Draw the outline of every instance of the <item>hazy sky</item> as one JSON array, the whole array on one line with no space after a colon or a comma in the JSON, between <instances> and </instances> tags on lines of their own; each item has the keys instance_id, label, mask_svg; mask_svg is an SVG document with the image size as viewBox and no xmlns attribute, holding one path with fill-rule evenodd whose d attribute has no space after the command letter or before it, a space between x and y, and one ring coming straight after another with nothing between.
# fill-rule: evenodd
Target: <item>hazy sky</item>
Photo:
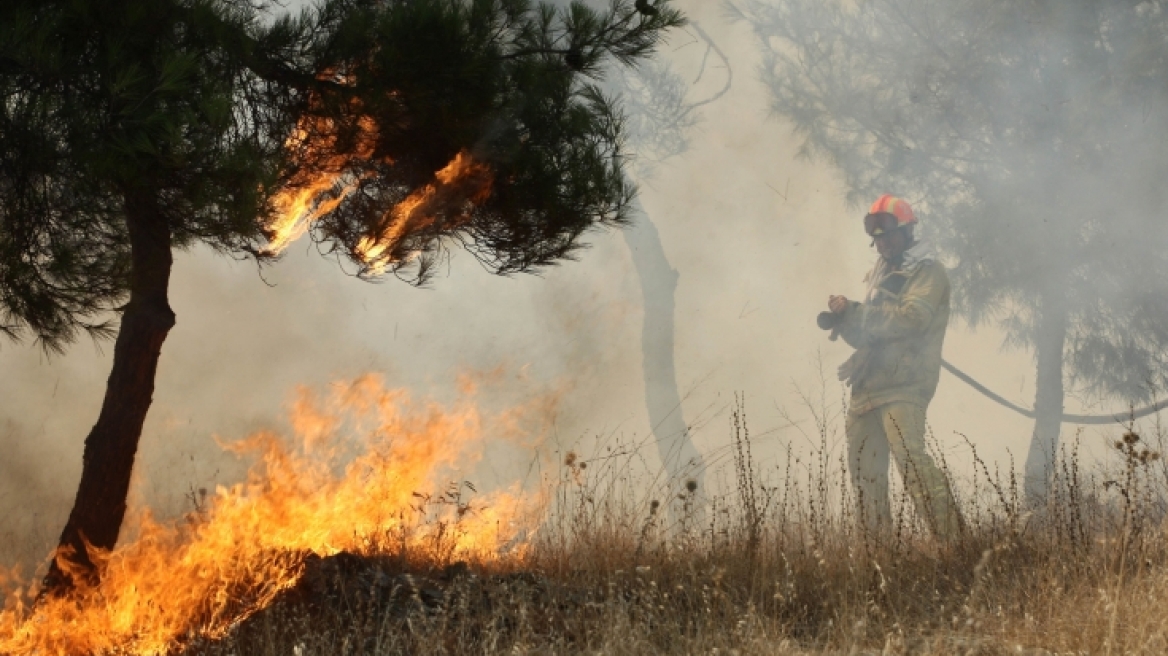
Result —
<instances>
[{"instance_id":1,"label":"hazy sky","mask_svg":"<svg viewBox=\"0 0 1168 656\"><path fill-rule=\"evenodd\" d=\"M641 294L625 243L617 232L596 232L581 258L536 276L494 277L461 252L428 289L416 289L392 279L376 285L357 281L302 241L260 277L254 264L223 259L200 249L178 256L171 302L179 320L163 349L155 400L143 434L137 492L167 510L179 509L187 489L233 480L239 464L219 454L213 436L241 437L254 428L279 424L295 385L319 386L373 371L423 396L450 397L458 374L501 367L505 374L490 390L491 405L517 405L556 386L565 390L549 442L567 446L602 435L636 440L648 433L640 366ZM783 121L768 115L766 92L755 75L759 58L748 26L729 23L716 1L682 0L678 4L716 40L732 61L735 77L731 93L704 110L689 151L662 164L642 189L642 203L656 224L673 267L677 269L676 359L687 419L696 424L695 442L712 455L729 442L727 409L734 392L744 391L756 454L771 467L786 444L807 445L800 431L816 434L795 388L819 396L818 352L827 376L827 401L837 412L843 393L833 374L849 347L828 341L813 322L829 294L862 295L861 279L875 257L861 228L864 209L845 205L841 181L827 165L796 159L797 140ZM0 564L44 548L62 526L79 475L83 440L97 416L113 347L80 341L63 356L46 358L34 344L0 344L0 444ZM954 431L967 434L985 458L1007 465L1010 451L1021 467L1032 426L944 373L929 418L954 463L965 462L968 450ZM999 352L1000 335L988 330L971 333L955 322L946 341L945 357L1020 405L1033 405L1033 367L1029 352ZM696 76L703 47L686 33L677 33L662 52L688 80ZM719 87L721 70L710 69L694 90L695 98ZM1084 444L1101 445L1101 428L1084 432ZM506 462L487 460L486 468L510 472ZM789 427L783 408L800 423ZM1068 399L1069 413L1082 408Z\"/></svg>"}]
</instances>

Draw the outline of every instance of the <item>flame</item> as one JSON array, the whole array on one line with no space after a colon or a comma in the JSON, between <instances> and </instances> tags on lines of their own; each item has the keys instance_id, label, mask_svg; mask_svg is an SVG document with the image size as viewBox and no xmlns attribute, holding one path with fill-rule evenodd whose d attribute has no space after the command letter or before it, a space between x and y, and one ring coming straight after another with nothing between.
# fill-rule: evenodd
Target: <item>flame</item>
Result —
<instances>
[{"instance_id":1,"label":"flame","mask_svg":"<svg viewBox=\"0 0 1168 656\"><path fill-rule=\"evenodd\" d=\"M226 447L235 453L259 456L245 483L218 489L204 510L183 521L161 522L144 512L137 518L136 536L109 553L97 554L104 563L101 583L60 599L46 599L30 611L21 595L10 595L0 617L0 654L167 653L197 637L216 638L273 601L280 592L298 583L308 553L326 556L340 552L377 553L392 534L394 543L435 559L452 556L481 563L523 557L528 518L534 518L534 504L515 489L490 495L467 512L465 504L431 506L426 519L419 519L419 492L443 488L451 467L475 461L481 454L484 429L500 430L466 400L447 410L433 403L415 403L405 391L386 388L380 378L371 375L334 387L325 400L302 389L292 411L293 440L287 440L272 432L259 432Z\"/></svg>"},{"instance_id":2,"label":"flame","mask_svg":"<svg viewBox=\"0 0 1168 656\"><path fill-rule=\"evenodd\" d=\"M285 144L285 148L294 153L310 153L319 160L311 169L302 169L293 176L288 185L273 198L275 217L266 227L269 242L265 253L277 255L306 233L312 222L332 211L356 188L359 178L350 171L350 162L354 159L368 159L372 157L379 130L375 122L368 115L358 119L355 152L350 158L337 153L339 137L336 125L328 119L308 116L301 118L295 131Z\"/></svg>"},{"instance_id":3,"label":"flame","mask_svg":"<svg viewBox=\"0 0 1168 656\"><path fill-rule=\"evenodd\" d=\"M301 118L284 147L299 161L312 160L312 166L299 170L273 199L274 217L264 228L269 242L263 252L276 256L307 232L313 222L333 211L357 188L364 174L358 173L355 165L373 159L380 130L373 118L360 112L360 102L353 100L350 109L359 115L353 152L347 155L339 154L339 127L330 119L309 114ZM415 191L385 214L371 232L360 239L354 253L366 266L370 275L381 275L392 265L408 258L411 254L400 252L404 238L430 227L444 214L446 227L455 228L469 220L469 207L484 202L491 193L492 177L490 168L463 150L434 175L434 181ZM352 84L352 79L324 74L343 84ZM393 164L392 158L378 154L382 164ZM319 103L319 99L310 99L310 104Z\"/></svg>"},{"instance_id":4,"label":"flame","mask_svg":"<svg viewBox=\"0 0 1168 656\"><path fill-rule=\"evenodd\" d=\"M432 226L440 212L453 210L458 213L447 225L454 227L469 220L468 205L481 204L491 194L492 178L490 168L475 160L466 151L462 151L442 169L435 173L435 181L414 192L385 215L373 234L365 236L359 241L356 251L373 275L381 275L391 265L402 258L396 252L404 238Z\"/></svg>"}]
</instances>

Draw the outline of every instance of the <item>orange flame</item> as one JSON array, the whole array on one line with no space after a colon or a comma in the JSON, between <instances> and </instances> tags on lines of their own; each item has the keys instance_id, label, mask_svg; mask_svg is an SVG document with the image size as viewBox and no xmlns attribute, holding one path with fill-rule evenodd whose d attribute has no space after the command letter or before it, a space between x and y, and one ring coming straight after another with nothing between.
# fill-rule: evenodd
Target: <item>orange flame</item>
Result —
<instances>
[{"instance_id":1,"label":"orange flame","mask_svg":"<svg viewBox=\"0 0 1168 656\"><path fill-rule=\"evenodd\" d=\"M364 237L359 241L356 251L373 275L381 275L391 265L402 258L396 252L403 239L433 225L439 213L453 211L457 213L447 225L454 227L469 220L469 206L481 203L491 194L492 176L489 167L476 161L466 151L462 151L442 169L435 173L435 181L414 192L385 215L373 234Z\"/></svg>"},{"instance_id":2,"label":"orange flame","mask_svg":"<svg viewBox=\"0 0 1168 656\"><path fill-rule=\"evenodd\" d=\"M338 125L326 118L311 115L301 118L296 130L284 146L300 160L313 159L313 165L298 172L272 200L276 215L265 227L268 243L264 253L276 256L307 232L313 222L333 211L357 188L360 178L352 164L373 158L379 132L377 123L366 114L358 119L355 147L350 155L340 155ZM432 226L441 214L447 214L446 225L453 228L469 220L469 208L486 200L491 193L492 177L489 166L474 160L466 150L460 152L444 167L435 173L433 182L414 192L384 215L378 225L359 241L354 253L367 265L369 275L381 275L392 265L409 257L410 253L401 253L401 244L406 237ZM379 156L387 164L393 163L391 157ZM339 82L348 83L352 81L340 77ZM353 111L361 109L354 100Z\"/></svg>"},{"instance_id":3,"label":"orange flame","mask_svg":"<svg viewBox=\"0 0 1168 656\"><path fill-rule=\"evenodd\" d=\"M269 242L265 252L272 255L282 253L288 246L306 233L312 222L332 211L356 188L357 179L347 168L351 158L337 154L338 137L336 126L329 120L316 117L306 117L301 119L296 131L285 144L286 149L293 152L309 152L320 158L313 168L299 171L273 200L276 216L266 227ZM370 117L362 116L358 121L358 133L353 158L366 159L372 157L378 133L378 126Z\"/></svg>"},{"instance_id":4,"label":"orange flame","mask_svg":"<svg viewBox=\"0 0 1168 656\"><path fill-rule=\"evenodd\" d=\"M492 494L468 513L465 506L440 506L421 521L416 493L440 487L451 466L475 461L481 455L483 429L488 425L474 406L465 400L452 409L412 402L405 391L387 389L377 376L365 376L349 384L337 384L324 402L303 390L293 409L293 443L263 431L227 448L234 452L261 456L245 483L217 490L204 512L182 522L159 522L144 512L137 521L136 538L99 557L105 562L101 584L77 590L71 597L46 600L30 611L21 595L10 596L0 616L0 654L166 653L197 637L219 638L299 580L307 554L330 555L342 551L373 553L390 533L416 553L451 556L485 563L505 557L523 558L527 518L534 518L533 504L514 490Z\"/></svg>"}]
</instances>

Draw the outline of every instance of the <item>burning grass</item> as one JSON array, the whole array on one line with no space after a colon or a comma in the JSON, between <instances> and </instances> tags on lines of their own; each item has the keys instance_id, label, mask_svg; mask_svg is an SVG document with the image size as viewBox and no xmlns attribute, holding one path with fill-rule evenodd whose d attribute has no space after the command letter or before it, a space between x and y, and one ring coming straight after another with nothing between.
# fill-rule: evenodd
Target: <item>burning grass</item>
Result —
<instances>
[{"instance_id":1,"label":"burning grass","mask_svg":"<svg viewBox=\"0 0 1168 656\"><path fill-rule=\"evenodd\" d=\"M444 483L451 467L476 459L486 430L505 431L514 417L500 424L483 417L469 399L448 408L413 402L404 391L387 389L375 376L336 386L325 399L303 392L293 408L293 440L266 431L225 447L258 460L246 482L219 491L184 521L160 522L144 512L121 545L111 553L97 554L104 570L100 586L79 588L69 596L44 599L30 612L34 591L10 593L0 619L0 654L166 653L197 638L218 639L299 582L310 558L346 552L372 555L383 552L386 536L394 536L394 547L437 559L455 555L472 563L524 547L515 534L527 509L526 501L504 491L465 502L461 486L447 487ZM439 490L436 497L424 497L424 490Z\"/></svg>"},{"instance_id":2,"label":"burning grass","mask_svg":"<svg viewBox=\"0 0 1168 656\"><path fill-rule=\"evenodd\" d=\"M159 537L154 528L112 556L102 588L21 624L10 610L0 634L3 653L30 653L29 635L46 635L46 613L64 613L39 653L331 654L592 653L853 654L1168 653L1168 625L1159 609L1168 603L1168 543L1163 532L1168 473L1158 456L1164 433L1119 429L1105 468L1089 470L1073 445L1063 452L1047 505L1025 509L1010 474L998 475L973 452L976 476L955 482L969 527L961 540L941 544L927 535L901 492L895 526L871 532L854 521L842 463L830 455L836 427L820 420L818 450L809 456L789 453L782 469L763 470L754 459L743 413L736 410L726 455L727 494L710 498L676 480L652 490L628 478L637 445L611 445L591 458L568 453L537 504L525 504L519 496L465 499L473 490L444 484L444 465L473 455L485 421L471 408L440 410L424 404L407 413L408 398L366 379L338 389L325 403L305 395L296 414L300 446L292 450L272 436L256 436L242 447L264 455L255 477L236 491L221 491L203 512ZM210 544L210 558L188 569L187 557L219 521L232 528ZM104 642L80 642L72 630L96 613ZM160 571L169 584L124 583L126 571ZM336 440L342 434L376 435L369 450ZM143 560L140 551L162 544L167 560ZM538 528L529 511L538 504Z\"/></svg>"},{"instance_id":3,"label":"burning grass","mask_svg":"<svg viewBox=\"0 0 1168 656\"><path fill-rule=\"evenodd\" d=\"M289 653L541 653L932 654L1165 653L1168 649L1168 623L1159 611L1168 600L1168 546L1162 532L1164 475L1145 439L1130 431L1119 440L1111 474L1086 472L1073 449L1065 453L1047 507L1022 510L1011 482L986 477L989 469L978 462L983 477L961 487L970 530L960 541L943 544L929 538L900 495L897 525L880 534L860 529L846 511L848 491L840 485L840 464L822 454L789 471L780 485L748 484L765 477L748 458L750 441L740 423L735 442L736 492L730 497L714 500L700 525L687 490L665 505L612 485L622 468L568 457L554 508L542 531L523 555L478 567L426 562L401 565L409 550L320 569L333 581L285 598L225 640L191 651L198 654Z\"/></svg>"}]
</instances>

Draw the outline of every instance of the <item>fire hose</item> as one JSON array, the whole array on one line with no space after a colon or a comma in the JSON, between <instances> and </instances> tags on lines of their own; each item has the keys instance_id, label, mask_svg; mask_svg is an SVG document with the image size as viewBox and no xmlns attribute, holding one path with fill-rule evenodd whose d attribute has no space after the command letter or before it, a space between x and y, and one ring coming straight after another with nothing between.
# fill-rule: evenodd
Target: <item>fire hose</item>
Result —
<instances>
[{"instance_id":1,"label":"fire hose","mask_svg":"<svg viewBox=\"0 0 1168 656\"><path fill-rule=\"evenodd\" d=\"M1062 422L1086 425L1099 425L1116 423L1126 419L1130 421L1150 415L1168 407L1168 400L1154 403L1143 407L1112 415L1084 415L1063 413L1061 417ZM941 359L941 366L960 380L991 400L1030 419L1036 418L1035 411L1015 404L993 391L948 361ZM834 341L838 337L840 315L824 311L817 318L817 325L822 329L832 331L830 339Z\"/></svg>"}]
</instances>

